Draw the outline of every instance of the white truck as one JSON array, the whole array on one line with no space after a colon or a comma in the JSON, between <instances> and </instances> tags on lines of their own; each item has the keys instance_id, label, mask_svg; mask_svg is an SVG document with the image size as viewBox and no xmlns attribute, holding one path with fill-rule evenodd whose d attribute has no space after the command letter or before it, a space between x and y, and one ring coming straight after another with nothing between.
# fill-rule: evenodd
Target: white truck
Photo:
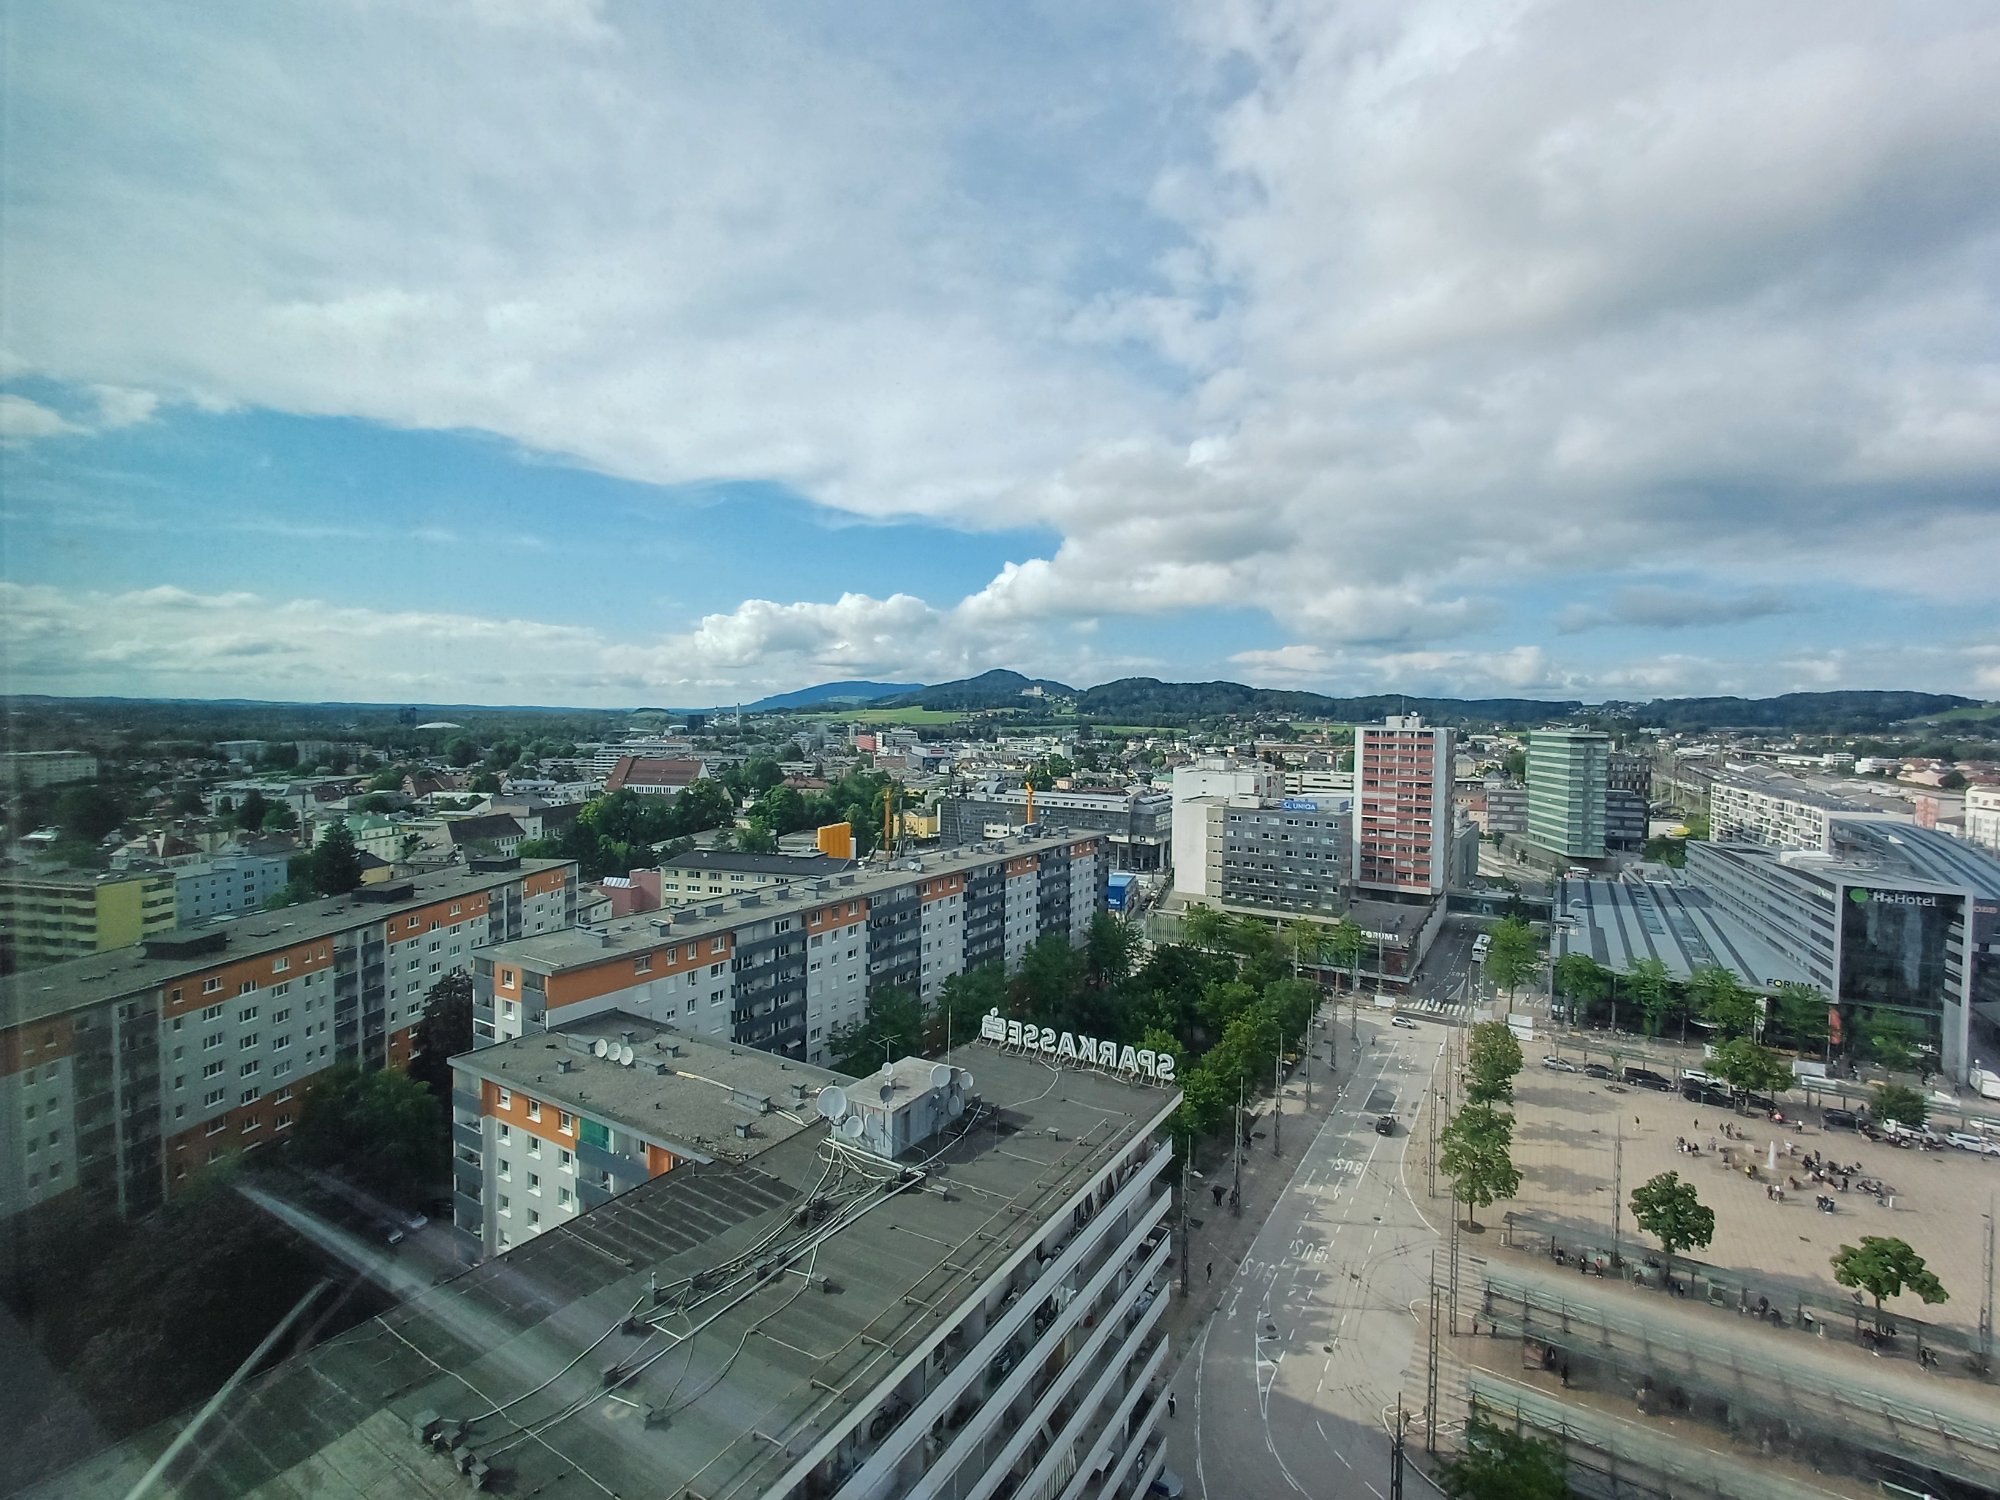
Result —
<instances>
[{"instance_id":1,"label":"white truck","mask_svg":"<svg viewBox=\"0 0 2000 1500\"><path fill-rule=\"evenodd\" d=\"M1898 1144L1922 1147L1934 1147L1941 1144L1941 1138L1927 1125L1912 1127L1892 1119L1883 1119L1878 1122L1879 1129L1884 1136Z\"/></svg>"},{"instance_id":2,"label":"white truck","mask_svg":"<svg viewBox=\"0 0 2000 1500\"><path fill-rule=\"evenodd\" d=\"M1969 1081L1974 1091L1983 1098L2000 1100L2000 1071L1989 1069L1982 1064L1976 1062L1969 1076Z\"/></svg>"}]
</instances>

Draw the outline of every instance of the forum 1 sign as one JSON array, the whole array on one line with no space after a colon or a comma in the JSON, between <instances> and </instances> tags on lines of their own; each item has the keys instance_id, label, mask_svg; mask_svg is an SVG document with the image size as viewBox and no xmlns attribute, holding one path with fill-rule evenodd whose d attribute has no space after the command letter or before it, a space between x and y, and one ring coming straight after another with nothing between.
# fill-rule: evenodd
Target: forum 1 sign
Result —
<instances>
[{"instance_id":1,"label":"forum 1 sign","mask_svg":"<svg viewBox=\"0 0 2000 1500\"><path fill-rule=\"evenodd\" d=\"M981 1037L985 1040L1039 1054L1053 1062L1072 1061L1106 1068L1161 1083L1171 1083L1175 1080L1176 1060L1173 1055L1097 1039L1001 1017L996 1008L981 1018Z\"/></svg>"}]
</instances>

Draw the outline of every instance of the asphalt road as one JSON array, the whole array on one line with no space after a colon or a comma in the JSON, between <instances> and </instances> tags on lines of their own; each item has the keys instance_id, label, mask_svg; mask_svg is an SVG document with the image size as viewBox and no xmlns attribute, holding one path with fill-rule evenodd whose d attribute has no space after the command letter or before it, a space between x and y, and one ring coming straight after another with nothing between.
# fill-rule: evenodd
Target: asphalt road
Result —
<instances>
[{"instance_id":1,"label":"asphalt road","mask_svg":"<svg viewBox=\"0 0 2000 1500\"><path fill-rule=\"evenodd\" d=\"M1374 1044L1316 1135L1175 1377L1176 1417L1168 1427L1168 1461L1193 1495L1223 1500L1389 1494L1389 1416L1414 1360L1421 1362L1423 1305L1438 1214L1422 1202L1423 1164L1419 1114L1443 1051L1444 1028L1426 1023L1414 1031L1365 1022L1361 1036ZM1377 1134L1374 1119L1393 1110L1400 1124L1394 1137ZM1410 1469L1409 1493L1428 1492L1428 1484Z\"/></svg>"},{"instance_id":2,"label":"asphalt road","mask_svg":"<svg viewBox=\"0 0 2000 1500\"><path fill-rule=\"evenodd\" d=\"M1479 969L1472 956L1472 948L1480 930L1471 925L1446 924L1419 967L1411 992L1417 997L1433 999L1449 1003L1463 1000L1478 1001Z\"/></svg>"}]
</instances>

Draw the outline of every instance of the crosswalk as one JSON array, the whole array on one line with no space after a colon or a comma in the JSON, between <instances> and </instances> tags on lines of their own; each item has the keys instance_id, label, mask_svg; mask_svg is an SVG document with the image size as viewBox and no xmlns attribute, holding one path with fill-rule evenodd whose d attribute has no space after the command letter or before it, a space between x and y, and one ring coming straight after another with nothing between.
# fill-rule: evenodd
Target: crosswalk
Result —
<instances>
[{"instance_id":1,"label":"crosswalk","mask_svg":"<svg viewBox=\"0 0 2000 1500\"><path fill-rule=\"evenodd\" d=\"M1443 1019L1465 1020L1471 1017L1472 1007L1468 1002L1444 1000L1436 997L1415 997L1399 1001L1397 1008L1400 1012L1429 1015Z\"/></svg>"}]
</instances>

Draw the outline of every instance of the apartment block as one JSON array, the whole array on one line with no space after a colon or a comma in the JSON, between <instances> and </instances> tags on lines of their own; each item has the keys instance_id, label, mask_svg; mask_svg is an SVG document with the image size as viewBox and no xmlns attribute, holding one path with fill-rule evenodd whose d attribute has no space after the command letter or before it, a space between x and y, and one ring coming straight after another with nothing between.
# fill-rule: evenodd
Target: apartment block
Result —
<instances>
[{"instance_id":1,"label":"apartment block","mask_svg":"<svg viewBox=\"0 0 2000 1500\"><path fill-rule=\"evenodd\" d=\"M97 779L99 767L95 754L72 750L0 751L0 785L12 790L30 790Z\"/></svg>"},{"instance_id":2,"label":"apartment block","mask_svg":"<svg viewBox=\"0 0 2000 1500\"><path fill-rule=\"evenodd\" d=\"M1969 786L1965 793L1965 836L1968 841L1992 852L2000 852L2000 786Z\"/></svg>"},{"instance_id":3,"label":"apartment block","mask_svg":"<svg viewBox=\"0 0 2000 1500\"><path fill-rule=\"evenodd\" d=\"M557 1032L522 1037L453 1058L454 1219L461 1251L471 1260L500 1254L654 1177L686 1164L744 1163L817 1123L813 1105L821 1089L853 1080L754 1048L726 1045L614 1009L589 1016Z\"/></svg>"},{"instance_id":4,"label":"apartment block","mask_svg":"<svg viewBox=\"0 0 2000 1500\"><path fill-rule=\"evenodd\" d=\"M1064 835L1013 837L751 890L727 899L702 899L603 924L501 944L475 962L475 1035L483 1044L556 1029L600 1010L618 1009L701 1036L823 1064L835 1030L864 1020L869 998L891 987L931 999L948 976L990 961L1016 966L1030 943L1053 933L1081 945L1093 916L1103 910L1110 858L1105 835Z\"/></svg>"},{"instance_id":5,"label":"apartment block","mask_svg":"<svg viewBox=\"0 0 2000 1500\"><path fill-rule=\"evenodd\" d=\"M1145 786L1122 791L1094 792L1057 792L1037 790L1034 795L1035 824L1041 832L1079 831L1104 834L1114 869L1143 872L1168 869L1172 858L1172 793ZM945 796L939 801L940 837L946 845L962 845L1021 832L1030 823L1027 791L991 788Z\"/></svg>"},{"instance_id":6,"label":"apartment block","mask_svg":"<svg viewBox=\"0 0 2000 1500\"><path fill-rule=\"evenodd\" d=\"M1865 817L1915 823L1914 809L1907 804L1847 795L1817 786L1801 778L1754 766L1729 766L1715 771L1708 787L1710 830L1713 840L1757 843L1776 848L1830 851L1835 819Z\"/></svg>"},{"instance_id":7,"label":"apartment block","mask_svg":"<svg viewBox=\"0 0 2000 1500\"><path fill-rule=\"evenodd\" d=\"M665 862L659 869L661 904L676 905L702 898L720 898L800 880L830 876L857 868L853 860L820 855L759 854L712 850L690 850Z\"/></svg>"},{"instance_id":8,"label":"apartment block","mask_svg":"<svg viewBox=\"0 0 2000 1500\"><path fill-rule=\"evenodd\" d=\"M289 882L290 850L282 852L220 854L213 859L180 866L173 869L175 924L184 926L218 917L259 910L267 899L282 892Z\"/></svg>"},{"instance_id":9,"label":"apartment block","mask_svg":"<svg viewBox=\"0 0 2000 1500\"><path fill-rule=\"evenodd\" d=\"M562 927L574 917L575 865L562 861L502 862L392 883L215 926L157 933L142 944L0 978L0 1219L73 1191L104 1195L123 1213L144 1212L202 1166L281 1135L293 1123L300 1086L338 1061L373 1068L407 1063L425 995L444 973L469 966L474 951L522 934Z\"/></svg>"},{"instance_id":10,"label":"apartment block","mask_svg":"<svg viewBox=\"0 0 2000 1500\"><path fill-rule=\"evenodd\" d=\"M108 871L18 869L0 874L0 943L11 948L15 961L24 966L46 964L131 945L176 925L175 874L170 869L127 869Z\"/></svg>"},{"instance_id":11,"label":"apartment block","mask_svg":"<svg viewBox=\"0 0 2000 1500\"><path fill-rule=\"evenodd\" d=\"M1601 732L1567 728L1533 730L1527 735L1528 838L1545 848L1571 858L1603 858L1606 852L1605 815L1611 739Z\"/></svg>"},{"instance_id":12,"label":"apartment block","mask_svg":"<svg viewBox=\"0 0 2000 1500\"><path fill-rule=\"evenodd\" d=\"M1417 716L1391 716L1381 725L1358 726L1355 731L1355 785L1350 856L1354 883L1363 890L1427 897L1444 892L1448 877L1455 739L1452 729L1425 726Z\"/></svg>"},{"instance_id":13,"label":"apartment block","mask_svg":"<svg viewBox=\"0 0 2000 1500\"><path fill-rule=\"evenodd\" d=\"M1139 1500L1161 1472L1170 1350L1162 1322L1172 1294L1172 1146L1164 1135L1181 1095L1142 1076L1062 1061L1057 1089L1046 1056L981 1040L932 1062L909 1059L852 1084L809 1086L805 1109L722 1106L754 1133L783 1110L806 1124L743 1159L686 1160L425 1294L420 1317L403 1308L322 1342L227 1396L204 1434L204 1471L218 1492L309 1493L331 1500L500 1489L524 1495L594 1494L865 1500L1000 1496ZM123 1493L152 1455L137 1441L73 1481L65 1500ZM625 1160L621 1129L607 1122L611 1157ZM567 1043L540 1039L552 1064ZM485 1394L504 1365L505 1394Z\"/></svg>"},{"instance_id":14,"label":"apartment block","mask_svg":"<svg viewBox=\"0 0 2000 1500\"><path fill-rule=\"evenodd\" d=\"M1352 800L1347 797L1269 799L1215 796L1194 798L1176 805L1176 890L1195 898L1233 907L1283 913L1324 914L1345 911L1348 901Z\"/></svg>"}]
</instances>

